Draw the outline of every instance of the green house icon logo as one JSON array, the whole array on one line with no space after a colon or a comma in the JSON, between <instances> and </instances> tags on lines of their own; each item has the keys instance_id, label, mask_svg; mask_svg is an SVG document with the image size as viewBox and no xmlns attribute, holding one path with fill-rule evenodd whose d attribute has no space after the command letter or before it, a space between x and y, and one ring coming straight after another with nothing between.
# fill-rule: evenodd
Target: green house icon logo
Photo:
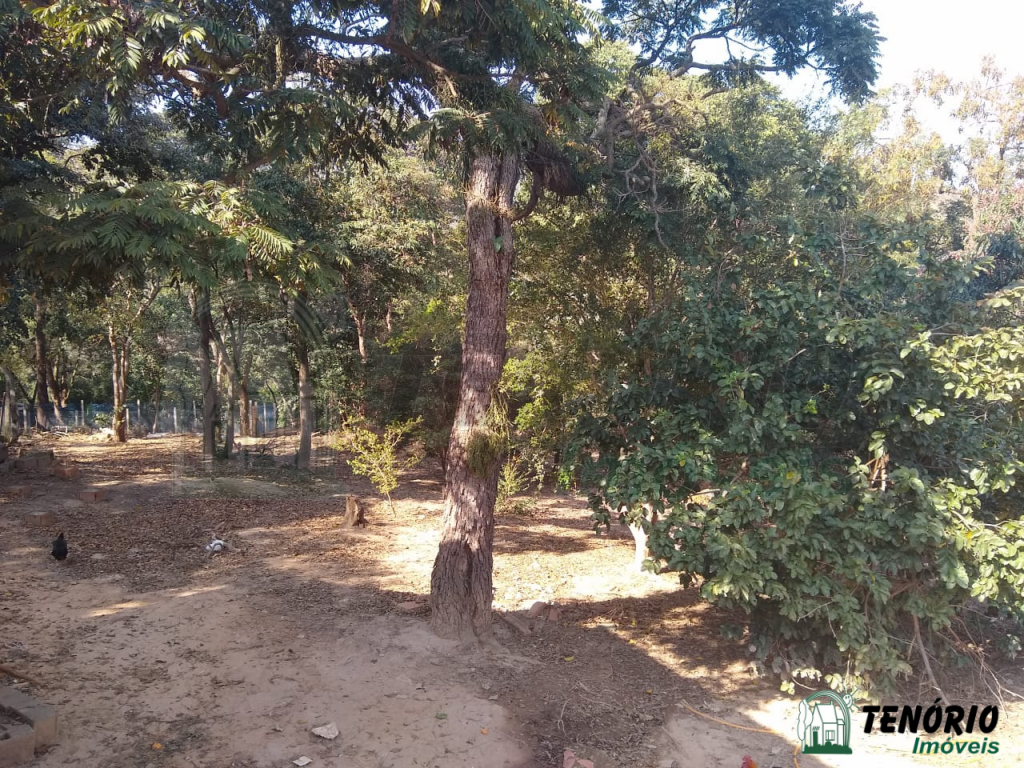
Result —
<instances>
[{"instance_id":1,"label":"green house icon logo","mask_svg":"<svg viewBox=\"0 0 1024 768\"><path fill-rule=\"evenodd\" d=\"M802 754L852 754L849 744L851 729L851 711L853 707L853 694L840 695L830 691L820 691L807 697L800 703L797 722L797 735L802 745Z\"/></svg>"}]
</instances>

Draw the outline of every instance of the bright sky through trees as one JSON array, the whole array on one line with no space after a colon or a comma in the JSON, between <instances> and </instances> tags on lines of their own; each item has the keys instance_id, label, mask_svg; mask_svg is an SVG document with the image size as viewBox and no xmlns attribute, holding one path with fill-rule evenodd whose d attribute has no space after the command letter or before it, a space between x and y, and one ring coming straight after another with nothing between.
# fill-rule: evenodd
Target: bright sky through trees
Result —
<instances>
[{"instance_id":1,"label":"bright sky through trees","mask_svg":"<svg viewBox=\"0 0 1024 768\"><path fill-rule=\"evenodd\" d=\"M881 75L878 87L908 82L916 71L924 69L942 70L956 81L976 76L982 57L992 56L998 65L1010 74L1024 74L1024 48L1020 43L1020 34L1024 26L1024 4L1008 0L975 0L968 5L947 0L864 0L864 7L878 17L881 34L887 39L882 45Z\"/></svg>"},{"instance_id":2,"label":"bright sky through trees","mask_svg":"<svg viewBox=\"0 0 1024 768\"><path fill-rule=\"evenodd\" d=\"M880 77L875 90L911 83L916 72L929 70L942 71L956 81L969 80L978 76L983 57L990 56L1009 76L1024 75L1024 47L1020 43L1020 32L1024 27L1024 4L1010 0L976 0L967 7L952 0L863 0L863 7L877 16L881 35L886 38L881 47ZM827 95L826 78L806 69L791 80L784 77L777 78L785 94L793 98L820 97ZM948 139L954 138L955 130L942 111L936 110L920 116Z\"/></svg>"}]
</instances>

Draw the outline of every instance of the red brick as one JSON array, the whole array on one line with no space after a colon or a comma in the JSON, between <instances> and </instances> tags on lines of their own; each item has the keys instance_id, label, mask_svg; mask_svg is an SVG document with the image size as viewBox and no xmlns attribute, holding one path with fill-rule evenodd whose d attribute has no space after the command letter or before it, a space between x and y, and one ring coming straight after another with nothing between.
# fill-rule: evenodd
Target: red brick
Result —
<instances>
[{"instance_id":1,"label":"red brick","mask_svg":"<svg viewBox=\"0 0 1024 768\"><path fill-rule=\"evenodd\" d=\"M54 475L63 479L71 479L77 477L79 473L77 466L71 465L59 465L54 468Z\"/></svg>"},{"instance_id":2,"label":"red brick","mask_svg":"<svg viewBox=\"0 0 1024 768\"><path fill-rule=\"evenodd\" d=\"M34 732L34 745L36 749L58 743L58 724L56 710L38 701L31 696L11 687L1 687L0 692L0 707L17 712L19 716L29 723Z\"/></svg>"},{"instance_id":3,"label":"red brick","mask_svg":"<svg viewBox=\"0 0 1024 768\"><path fill-rule=\"evenodd\" d=\"M96 502L104 500L106 497L106 493L105 489L93 488L83 490L79 494L79 499L88 502Z\"/></svg>"},{"instance_id":4,"label":"red brick","mask_svg":"<svg viewBox=\"0 0 1024 768\"><path fill-rule=\"evenodd\" d=\"M29 725L20 724L7 727L7 738L0 741L0 768L7 768L28 763L34 759L36 740L34 729Z\"/></svg>"},{"instance_id":5,"label":"red brick","mask_svg":"<svg viewBox=\"0 0 1024 768\"><path fill-rule=\"evenodd\" d=\"M27 525L38 527L51 527L55 524L56 520L55 514L49 510L44 511L35 511L26 514L24 518Z\"/></svg>"}]
</instances>

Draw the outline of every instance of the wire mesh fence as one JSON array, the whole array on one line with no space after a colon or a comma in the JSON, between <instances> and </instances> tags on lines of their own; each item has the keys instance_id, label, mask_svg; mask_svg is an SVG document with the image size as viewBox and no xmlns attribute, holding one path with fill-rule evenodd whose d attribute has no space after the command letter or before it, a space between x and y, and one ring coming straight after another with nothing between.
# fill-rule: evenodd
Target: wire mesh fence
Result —
<instances>
[{"instance_id":1,"label":"wire mesh fence","mask_svg":"<svg viewBox=\"0 0 1024 768\"><path fill-rule=\"evenodd\" d=\"M13 413L14 426L23 432L40 427L60 432L80 429L93 430L112 427L114 408L111 403L88 403L80 401L60 408L52 403L42 407L45 423L40 420L39 407L25 402L16 402ZM138 400L125 406L129 431L148 433L200 433L202 429L202 402L197 400L156 405L143 403ZM290 425L294 420L286 409L279 408L276 403L252 401L249 410L250 433L259 436ZM235 424L241 425L241 408L235 407ZM0 407L0 430L4 427L3 420L8 410Z\"/></svg>"}]
</instances>

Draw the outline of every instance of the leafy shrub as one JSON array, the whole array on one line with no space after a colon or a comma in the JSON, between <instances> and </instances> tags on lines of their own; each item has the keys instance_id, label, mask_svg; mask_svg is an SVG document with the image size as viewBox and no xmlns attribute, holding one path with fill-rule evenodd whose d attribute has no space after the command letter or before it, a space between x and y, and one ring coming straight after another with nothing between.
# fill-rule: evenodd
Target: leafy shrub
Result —
<instances>
[{"instance_id":1,"label":"leafy shrub","mask_svg":"<svg viewBox=\"0 0 1024 768\"><path fill-rule=\"evenodd\" d=\"M534 506L529 500L514 498L527 489L530 479L515 456L510 456L503 466L499 477L496 507L499 513L523 517L531 514Z\"/></svg>"},{"instance_id":2,"label":"leafy shrub","mask_svg":"<svg viewBox=\"0 0 1024 768\"><path fill-rule=\"evenodd\" d=\"M526 489L528 481L526 474L522 471L514 457L509 457L503 467L499 477L498 490L498 499L499 503L508 499L521 493Z\"/></svg>"},{"instance_id":3,"label":"leafy shrub","mask_svg":"<svg viewBox=\"0 0 1024 768\"><path fill-rule=\"evenodd\" d=\"M403 458L399 457L398 450L401 445L420 423L419 418L402 422L395 422L385 427L382 433L358 423L347 425L348 439L347 444L340 444L338 448L349 450L353 455L348 461L353 472L368 478L376 490L387 498L390 508L394 513L394 507L391 494L398 486L399 473L417 464L421 457L414 453Z\"/></svg>"},{"instance_id":4,"label":"leafy shrub","mask_svg":"<svg viewBox=\"0 0 1024 768\"><path fill-rule=\"evenodd\" d=\"M1016 482L1021 469L1024 330L1019 327L1019 296L1012 291L981 306L952 300L973 271L953 261L901 265L877 247L845 284L827 268L804 266L774 285L743 287L743 275L722 270L707 285L694 284L677 304L643 322L629 341L635 363L615 377L602 401L586 404L575 453L594 491L591 502L596 523L638 522L648 530L651 565L679 572L683 584L697 584L706 600L748 613L750 642L758 661L787 676L843 676L847 684L880 690L892 687L925 652L948 659L964 650L953 624L970 598L989 603L1019 624L1024 615L1024 534Z\"/></svg>"}]
</instances>

